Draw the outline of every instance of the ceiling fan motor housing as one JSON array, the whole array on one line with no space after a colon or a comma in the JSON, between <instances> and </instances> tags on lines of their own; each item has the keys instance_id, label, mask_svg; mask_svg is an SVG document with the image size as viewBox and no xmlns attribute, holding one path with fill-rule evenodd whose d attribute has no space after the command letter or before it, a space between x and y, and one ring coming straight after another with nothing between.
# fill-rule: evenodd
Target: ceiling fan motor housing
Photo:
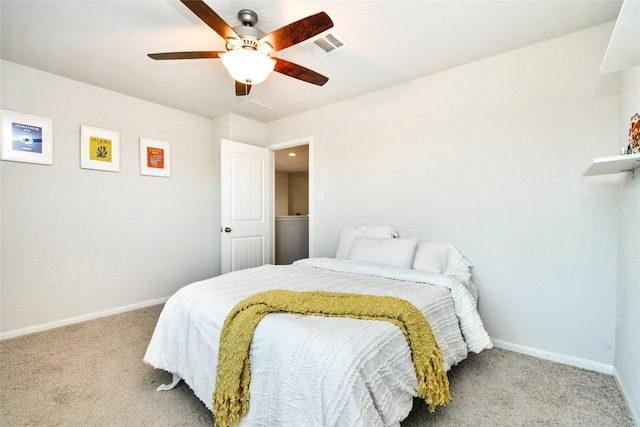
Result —
<instances>
[{"instance_id":1,"label":"ceiling fan motor housing","mask_svg":"<svg viewBox=\"0 0 640 427\"><path fill-rule=\"evenodd\" d=\"M254 27L243 26L238 27L232 28L241 39L244 43L244 47L249 47L257 49L258 45L258 40L265 36L265 33L258 29Z\"/></svg>"},{"instance_id":2,"label":"ceiling fan motor housing","mask_svg":"<svg viewBox=\"0 0 640 427\"><path fill-rule=\"evenodd\" d=\"M239 11L237 15L239 19L243 26L251 26L253 27L258 21L258 16L254 11L247 9L243 9Z\"/></svg>"},{"instance_id":3,"label":"ceiling fan motor housing","mask_svg":"<svg viewBox=\"0 0 640 427\"><path fill-rule=\"evenodd\" d=\"M266 35L265 33L254 26L258 21L258 17L256 13L248 9L243 9L238 12L238 17L242 24L242 25L233 28L234 32L239 36L243 43L242 48L258 49L258 41ZM228 51L239 47L230 42L228 42L226 46Z\"/></svg>"}]
</instances>

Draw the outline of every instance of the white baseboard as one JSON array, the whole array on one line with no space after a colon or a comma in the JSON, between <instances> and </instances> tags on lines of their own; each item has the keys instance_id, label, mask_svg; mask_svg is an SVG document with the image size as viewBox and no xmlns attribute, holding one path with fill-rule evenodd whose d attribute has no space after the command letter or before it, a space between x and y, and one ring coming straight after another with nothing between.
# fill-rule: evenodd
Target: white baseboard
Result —
<instances>
[{"instance_id":1,"label":"white baseboard","mask_svg":"<svg viewBox=\"0 0 640 427\"><path fill-rule=\"evenodd\" d=\"M535 348L525 346L497 339L492 338L492 341L495 347L520 353L525 354L544 359L597 372L613 375L614 366L607 364L586 359L579 358L557 353L550 352Z\"/></svg>"},{"instance_id":2,"label":"white baseboard","mask_svg":"<svg viewBox=\"0 0 640 427\"><path fill-rule=\"evenodd\" d=\"M635 407L631 399L628 389L625 384L620 377L617 370L614 365L613 371L613 375L629 409L635 425L640 427L640 413L638 412L638 408Z\"/></svg>"},{"instance_id":3,"label":"white baseboard","mask_svg":"<svg viewBox=\"0 0 640 427\"><path fill-rule=\"evenodd\" d=\"M151 300L110 309L56 321L19 329L2 333L0 333L0 340L12 338L37 332L86 321L134 310L146 307L165 303L169 297L159 298L160 299Z\"/></svg>"}]
</instances>

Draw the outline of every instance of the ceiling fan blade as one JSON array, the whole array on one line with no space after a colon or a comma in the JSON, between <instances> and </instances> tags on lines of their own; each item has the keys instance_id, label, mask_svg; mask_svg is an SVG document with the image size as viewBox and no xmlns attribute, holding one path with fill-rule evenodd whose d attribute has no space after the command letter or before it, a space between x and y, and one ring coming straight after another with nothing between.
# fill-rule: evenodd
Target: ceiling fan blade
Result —
<instances>
[{"instance_id":1,"label":"ceiling fan blade","mask_svg":"<svg viewBox=\"0 0 640 427\"><path fill-rule=\"evenodd\" d=\"M251 85L242 83L235 81L235 87L236 95L239 96L243 96L248 95L251 89Z\"/></svg>"},{"instance_id":2,"label":"ceiling fan blade","mask_svg":"<svg viewBox=\"0 0 640 427\"><path fill-rule=\"evenodd\" d=\"M287 25L268 34L259 41L262 42L267 41L274 49L274 51L278 51L294 45L310 38L325 31L333 26L333 22L325 12L320 12Z\"/></svg>"},{"instance_id":3,"label":"ceiling fan blade","mask_svg":"<svg viewBox=\"0 0 640 427\"><path fill-rule=\"evenodd\" d=\"M180 0L186 6L197 16L218 34L226 40L229 38L239 38L233 29L215 12L202 0Z\"/></svg>"},{"instance_id":4,"label":"ceiling fan blade","mask_svg":"<svg viewBox=\"0 0 640 427\"><path fill-rule=\"evenodd\" d=\"M227 53L220 51L196 51L192 52L176 52L158 53L148 54L149 57L156 60L165 60L186 59L219 58L219 54Z\"/></svg>"},{"instance_id":5,"label":"ceiling fan blade","mask_svg":"<svg viewBox=\"0 0 640 427\"><path fill-rule=\"evenodd\" d=\"M276 62L274 70L275 71L300 80L320 86L324 85L329 79L326 77L314 71L302 66L283 59L272 57Z\"/></svg>"}]
</instances>

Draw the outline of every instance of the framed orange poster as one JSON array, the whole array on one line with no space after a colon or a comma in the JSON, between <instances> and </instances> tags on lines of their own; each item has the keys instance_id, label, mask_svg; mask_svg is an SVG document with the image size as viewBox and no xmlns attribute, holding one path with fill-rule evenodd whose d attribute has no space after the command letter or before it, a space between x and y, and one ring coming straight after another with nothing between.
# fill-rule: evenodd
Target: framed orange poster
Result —
<instances>
[{"instance_id":1,"label":"framed orange poster","mask_svg":"<svg viewBox=\"0 0 640 427\"><path fill-rule=\"evenodd\" d=\"M141 175L157 176L162 177L171 177L171 164L170 143L168 142L144 137L140 137L140 171Z\"/></svg>"}]
</instances>

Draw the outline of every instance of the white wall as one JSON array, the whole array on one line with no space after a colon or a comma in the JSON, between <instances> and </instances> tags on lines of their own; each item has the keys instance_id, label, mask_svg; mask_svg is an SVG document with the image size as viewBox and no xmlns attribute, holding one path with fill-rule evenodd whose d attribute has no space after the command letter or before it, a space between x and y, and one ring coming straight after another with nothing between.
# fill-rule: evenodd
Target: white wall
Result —
<instances>
[{"instance_id":1,"label":"white wall","mask_svg":"<svg viewBox=\"0 0 640 427\"><path fill-rule=\"evenodd\" d=\"M289 178L288 193L289 191L288 210L288 215L309 215L309 182L308 173L303 172L301 173L290 173Z\"/></svg>"},{"instance_id":2,"label":"white wall","mask_svg":"<svg viewBox=\"0 0 640 427\"><path fill-rule=\"evenodd\" d=\"M274 192L274 205L275 216L284 216L289 215L289 175L287 172L275 171Z\"/></svg>"},{"instance_id":3,"label":"white wall","mask_svg":"<svg viewBox=\"0 0 640 427\"><path fill-rule=\"evenodd\" d=\"M617 206L618 176L587 178L581 177L593 158L619 154L618 87L614 76L601 76L598 71L614 24L608 24L498 56L268 124L270 141L287 141L307 135L314 135L314 191L323 191L325 200L314 200L314 256L333 256L342 227L366 224L389 224L397 227L402 235L455 243L475 266L474 277L480 291L480 310L490 335L504 345L569 357L575 362L585 361L590 368L610 369L614 361L617 252Z\"/></svg>"},{"instance_id":4,"label":"white wall","mask_svg":"<svg viewBox=\"0 0 640 427\"><path fill-rule=\"evenodd\" d=\"M214 119L214 127L216 130L216 139L219 146L219 139L226 139L247 144L264 147L266 143L266 131L265 124L248 118L231 113Z\"/></svg>"},{"instance_id":5,"label":"white wall","mask_svg":"<svg viewBox=\"0 0 640 427\"><path fill-rule=\"evenodd\" d=\"M99 313L156 302L170 295L183 285L219 273L219 205L218 150L212 142L212 122L207 119L150 103L8 62L1 62L1 108L53 119L54 164L49 166L3 161L1 165L1 292L0 297L1 331L5 337L14 333ZM83 124L119 131L121 146L121 169L119 173L80 169L80 128ZM171 178L140 176L138 142L141 135L171 142Z\"/></svg>"},{"instance_id":6,"label":"white wall","mask_svg":"<svg viewBox=\"0 0 640 427\"><path fill-rule=\"evenodd\" d=\"M622 183L620 191L619 230L619 262L616 343L616 376L625 396L628 400L632 409L636 424L640 425L640 365L640 291L640 264L638 260L640 252L640 168L634 175L626 174ZM623 72L621 104L621 140L624 141L630 125L630 117L635 113L640 111L640 66Z\"/></svg>"},{"instance_id":7,"label":"white wall","mask_svg":"<svg viewBox=\"0 0 640 427\"><path fill-rule=\"evenodd\" d=\"M275 195L275 216L300 215L309 215L309 184L308 173L289 173L278 171L275 172Z\"/></svg>"}]
</instances>

